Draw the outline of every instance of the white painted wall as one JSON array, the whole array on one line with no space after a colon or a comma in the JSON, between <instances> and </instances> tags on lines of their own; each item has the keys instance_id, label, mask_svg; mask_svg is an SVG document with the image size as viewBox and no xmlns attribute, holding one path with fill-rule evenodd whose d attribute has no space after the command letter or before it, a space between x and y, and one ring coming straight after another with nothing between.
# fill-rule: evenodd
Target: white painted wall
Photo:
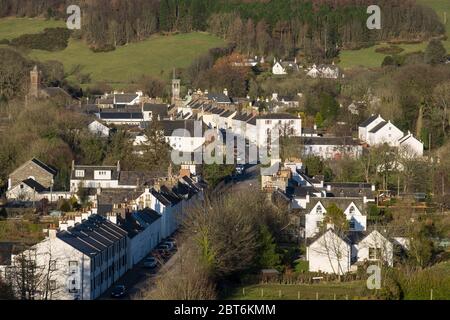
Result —
<instances>
[{"instance_id":1,"label":"white painted wall","mask_svg":"<svg viewBox=\"0 0 450 320\"><path fill-rule=\"evenodd\" d=\"M309 262L309 271L316 272L320 272L343 275L350 271L351 259L351 246L340 238L332 231L330 229L319 238L319 239L307 247L307 259Z\"/></svg>"}]
</instances>

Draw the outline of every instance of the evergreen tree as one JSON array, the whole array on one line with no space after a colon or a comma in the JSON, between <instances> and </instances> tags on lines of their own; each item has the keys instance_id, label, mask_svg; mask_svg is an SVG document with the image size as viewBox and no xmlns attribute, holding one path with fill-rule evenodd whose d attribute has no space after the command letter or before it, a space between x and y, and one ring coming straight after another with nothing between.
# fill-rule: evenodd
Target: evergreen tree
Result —
<instances>
[{"instance_id":1,"label":"evergreen tree","mask_svg":"<svg viewBox=\"0 0 450 320\"><path fill-rule=\"evenodd\" d=\"M432 39L429 43L425 51L424 59L425 63L430 64L438 64L444 62L447 54L446 50L441 41L436 39Z\"/></svg>"}]
</instances>

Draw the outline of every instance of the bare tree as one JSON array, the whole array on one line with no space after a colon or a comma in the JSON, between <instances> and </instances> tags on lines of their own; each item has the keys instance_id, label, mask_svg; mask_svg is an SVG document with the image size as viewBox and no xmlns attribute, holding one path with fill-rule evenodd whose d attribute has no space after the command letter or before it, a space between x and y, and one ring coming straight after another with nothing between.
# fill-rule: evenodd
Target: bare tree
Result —
<instances>
[{"instance_id":1,"label":"bare tree","mask_svg":"<svg viewBox=\"0 0 450 320\"><path fill-rule=\"evenodd\" d=\"M27 249L12 257L12 261L11 265L8 269L8 279L17 295L22 300L35 300L39 299L46 300L51 300L58 290L58 283L56 278L57 266L57 261L53 255L51 246L49 241L43 244L44 250L39 249L35 246Z\"/></svg>"}]
</instances>

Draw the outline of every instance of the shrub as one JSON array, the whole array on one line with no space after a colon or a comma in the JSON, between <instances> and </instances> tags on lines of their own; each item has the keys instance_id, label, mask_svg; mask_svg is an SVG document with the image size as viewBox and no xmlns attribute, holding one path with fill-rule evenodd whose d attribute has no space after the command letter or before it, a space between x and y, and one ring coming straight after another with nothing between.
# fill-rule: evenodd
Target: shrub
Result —
<instances>
[{"instance_id":1,"label":"shrub","mask_svg":"<svg viewBox=\"0 0 450 320\"><path fill-rule=\"evenodd\" d=\"M17 47L31 49L36 49L50 51L56 51L65 49L68 45L68 41L71 35L71 31L65 28L46 28L43 32L36 34L26 34L14 39L10 42L11 45Z\"/></svg>"}]
</instances>

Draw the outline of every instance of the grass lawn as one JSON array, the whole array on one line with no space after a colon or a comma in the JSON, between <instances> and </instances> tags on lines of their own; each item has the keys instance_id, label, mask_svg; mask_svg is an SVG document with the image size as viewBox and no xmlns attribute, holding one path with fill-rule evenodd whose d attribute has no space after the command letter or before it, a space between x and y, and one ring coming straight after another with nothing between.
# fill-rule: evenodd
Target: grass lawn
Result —
<instances>
[{"instance_id":1,"label":"grass lawn","mask_svg":"<svg viewBox=\"0 0 450 320\"><path fill-rule=\"evenodd\" d=\"M383 60L386 55L384 54L375 52L376 48L386 46L388 44L382 44L372 47L359 50L345 50L341 52L340 57L341 61L340 66L345 69L359 66L368 67L380 67ZM446 26L447 34L450 38L450 0L417 0L418 3L431 7L435 10L443 22L444 20L444 12L447 12L447 21ZM419 44L403 44L398 46L405 50L401 54L420 51L424 51L428 43L421 43ZM448 39L443 43L449 53L450 51L450 39Z\"/></svg>"},{"instance_id":2,"label":"grass lawn","mask_svg":"<svg viewBox=\"0 0 450 320\"><path fill-rule=\"evenodd\" d=\"M237 288L230 294L226 298L230 300L298 300L299 295L300 293L300 300L316 300L317 296L319 300L344 300L348 298L350 300L361 298L367 295L367 291L365 291L365 281L352 281L354 282L332 283L309 284L293 285L284 285L268 284L254 285Z\"/></svg>"},{"instance_id":3,"label":"grass lawn","mask_svg":"<svg viewBox=\"0 0 450 320\"><path fill-rule=\"evenodd\" d=\"M117 48L115 51L103 53L94 53L82 41L71 40L69 46L64 51L52 52L34 50L29 54L31 58L42 61L55 60L63 62L66 72L70 72L75 66L80 65L82 74L91 74L92 83L99 82L106 82L116 88L125 86L144 73L162 77L168 77L174 67L179 68L188 67L194 59L211 48L225 45L221 39L206 33L190 33L170 36L164 36L156 35L146 40Z\"/></svg>"},{"instance_id":4,"label":"grass lawn","mask_svg":"<svg viewBox=\"0 0 450 320\"><path fill-rule=\"evenodd\" d=\"M65 23L62 21L39 19L40 18L2 18L0 21L0 40L5 39L10 40L24 34L33 34L38 33L42 31L46 28L64 27Z\"/></svg>"}]
</instances>

